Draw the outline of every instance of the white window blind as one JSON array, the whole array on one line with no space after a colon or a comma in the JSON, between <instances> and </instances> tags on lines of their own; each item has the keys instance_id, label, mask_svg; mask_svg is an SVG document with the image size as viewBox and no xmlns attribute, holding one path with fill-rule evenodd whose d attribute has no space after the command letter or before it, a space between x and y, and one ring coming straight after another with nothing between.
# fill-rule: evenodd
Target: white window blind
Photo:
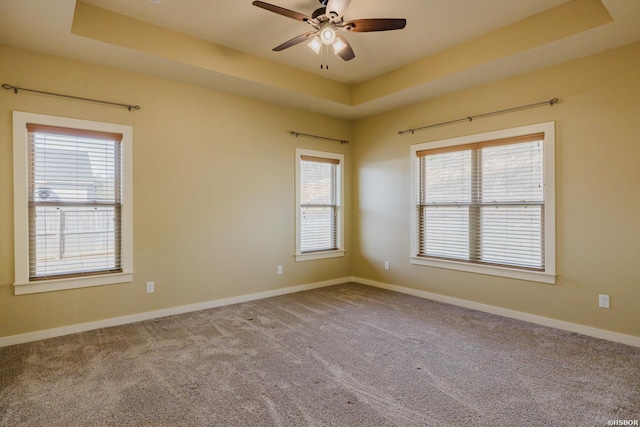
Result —
<instances>
[{"instance_id":1,"label":"white window blind","mask_svg":"<svg viewBox=\"0 0 640 427\"><path fill-rule=\"evenodd\" d=\"M122 219L122 165L121 134L42 125L28 123L27 128L28 152L29 280L36 280L122 272L121 247Z\"/></svg>"},{"instance_id":2,"label":"white window blind","mask_svg":"<svg viewBox=\"0 0 640 427\"><path fill-rule=\"evenodd\" d=\"M417 256L428 258L458 261L545 272L545 249L544 132L528 135L476 143L417 151L417 207Z\"/></svg>"},{"instance_id":3,"label":"white window blind","mask_svg":"<svg viewBox=\"0 0 640 427\"><path fill-rule=\"evenodd\" d=\"M322 251L338 250L340 246L341 217L340 213L341 187L340 159L301 155L300 160L300 171L299 181L300 191L299 208L300 224L299 229L300 237L299 250L301 254Z\"/></svg>"}]
</instances>

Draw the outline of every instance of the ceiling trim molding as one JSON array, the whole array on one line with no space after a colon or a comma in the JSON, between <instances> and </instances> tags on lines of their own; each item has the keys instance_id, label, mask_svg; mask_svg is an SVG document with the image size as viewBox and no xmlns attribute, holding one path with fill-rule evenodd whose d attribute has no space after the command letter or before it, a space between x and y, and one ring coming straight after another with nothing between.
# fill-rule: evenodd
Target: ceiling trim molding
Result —
<instances>
[{"instance_id":1,"label":"ceiling trim molding","mask_svg":"<svg viewBox=\"0 0 640 427\"><path fill-rule=\"evenodd\" d=\"M71 29L72 34L164 58L189 66L246 80L250 82L263 84L345 105L351 105L351 89L349 85L280 64L158 26L85 3L77 1Z\"/></svg>"}]
</instances>

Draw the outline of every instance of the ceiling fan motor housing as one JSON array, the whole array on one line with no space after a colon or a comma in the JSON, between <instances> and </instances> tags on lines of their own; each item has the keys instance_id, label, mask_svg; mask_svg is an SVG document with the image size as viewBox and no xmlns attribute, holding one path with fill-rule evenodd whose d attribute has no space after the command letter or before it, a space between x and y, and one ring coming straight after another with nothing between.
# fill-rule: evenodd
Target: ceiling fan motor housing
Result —
<instances>
[{"instance_id":1,"label":"ceiling fan motor housing","mask_svg":"<svg viewBox=\"0 0 640 427\"><path fill-rule=\"evenodd\" d=\"M320 21L326 20L325 13L326 15L326 8L324 7L323 7L316 9L312 14L312 18L317 20Z\"/></svg>"}]
</instances>

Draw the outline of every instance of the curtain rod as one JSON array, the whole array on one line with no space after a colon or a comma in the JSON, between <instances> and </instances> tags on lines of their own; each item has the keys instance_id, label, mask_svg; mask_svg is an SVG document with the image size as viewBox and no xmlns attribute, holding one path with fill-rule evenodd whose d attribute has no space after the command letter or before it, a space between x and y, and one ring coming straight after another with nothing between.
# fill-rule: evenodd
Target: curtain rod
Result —
<instances>
[{"instance_id":1,"label":"curtain rod","mask_svg":"<svg viewBox=\"0 0 640 427\"><path fill-rule=\"evenodd\" d=\"M302 133L294 131L289 131L290 134L295 136L296 137L301 136L305 136L320 139L334 141L339 142L342 144L349 144L349 140L343 140L339 139L320 136Z\"/></svg>"},{"instance_id":2,"label":"curtain rod","mask_svg":"<svg viewBox=\"0 0 640 427\"><path fill-rule=\"evenodd\" d=\"M118 107L126 108L130 111L135 110L139 110L142 108L138 105L131 105L93 99L49 92L17 87L4 83L6 84L2 84L2 88L8 90L13 90L16 95L20 91L29 92L34 93L58 97L91 102Z\"/></svg>"},{"instance_id":3,"label":"curtain rod","mask_svg":"<svg viewBox=\"0 0 640 427\"><path fill-rule=\"evenodd\" d=\"M532 108L545 105L553 106L554 104L559 102L559 98L554 98L549 100L531 104L519 106L501 110L485 113L444 122L429 125L400 131L397 133L401 135L407 133L413 134L416 131L451 124L466 121L471 122L473 119L487 117Z\"/></svg>"}]
</instances>

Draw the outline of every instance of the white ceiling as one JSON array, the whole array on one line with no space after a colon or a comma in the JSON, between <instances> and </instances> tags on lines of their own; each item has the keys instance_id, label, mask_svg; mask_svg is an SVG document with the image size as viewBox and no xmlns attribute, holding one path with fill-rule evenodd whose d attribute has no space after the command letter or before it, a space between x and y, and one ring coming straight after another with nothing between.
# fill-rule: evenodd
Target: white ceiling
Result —
<instances>
[{"instance_id":1,"label":"white ceiling","mask_svg":"<svg viewBox=\"0 0 640 427\"><path fill-rule=\"evenodd\" d=\"M320 70L321 58L302 43L281 52L272 52L272 47L310 30L308 25L253 6L250 0L162 0L157 4L149 0L84 0L84 2L128 16L350 85L360 83L533 15L567 2L560 0L353 0L345 16L345 20L361 18L407 18L407 25L404 30L370 33L350 33L346 35L357 56L347 63L335 56L328 57L329 70ZM260 87L240 82L231 85L228 78L193 70L189 71L164 59L70 34L76 0L0 0L0 43L85 61L169 77L212 88L243 94L270 101L344 118L361 117L474 85L547 66L640 40L640 0L601 0L613 18L613 22L543 46L486 64L479 69L470 70L356 106L339 105L305 96L284 93L276 88ZM320 5L318 0L271 0L270 3L309 15Z\"/></svg>"}]
</instances>

